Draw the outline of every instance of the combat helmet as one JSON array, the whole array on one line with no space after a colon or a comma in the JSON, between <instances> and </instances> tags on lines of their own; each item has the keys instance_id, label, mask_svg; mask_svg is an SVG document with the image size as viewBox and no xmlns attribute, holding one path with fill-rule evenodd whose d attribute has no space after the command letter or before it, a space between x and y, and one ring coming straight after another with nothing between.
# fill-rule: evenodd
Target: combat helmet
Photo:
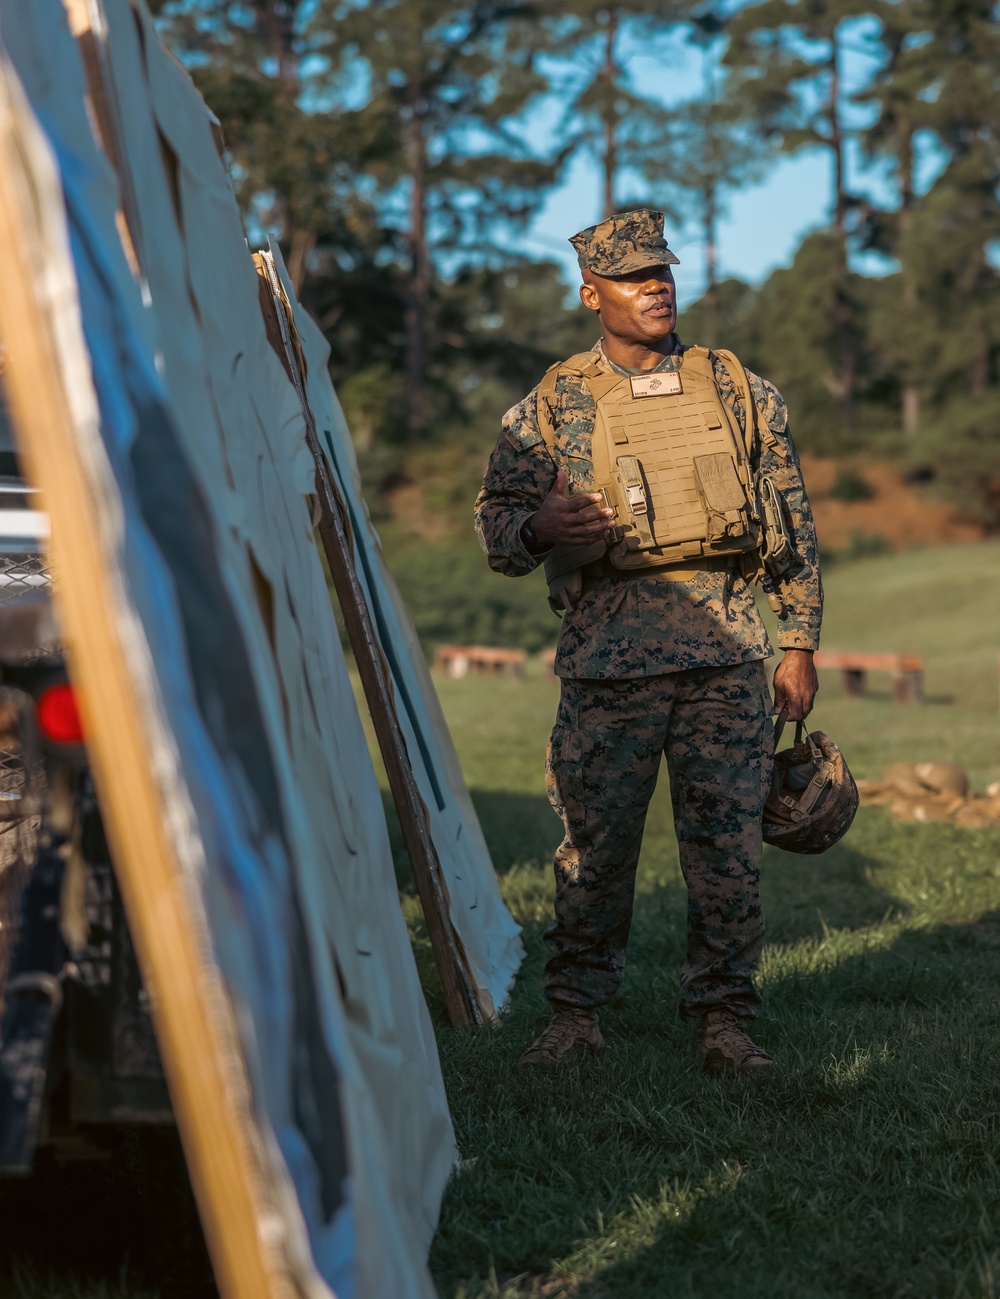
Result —
<instances>
[{"instance_id":1,"label":"combat helmet","mask_svg":"<svg viewBox=\"0 0 1000 1299\"><path fill-rule=\"evenodd\" d=\"M775 755L773 776L763 815L763 837L765 842L792 853L819 854L836 844L846 833L854 819L859 803L857 786L837 745L822 731L808 732L800 720L796 725L795 745ZM778 744L787 719L784 709L775 723L775 749Z\"/></svg>"}]
</instances>

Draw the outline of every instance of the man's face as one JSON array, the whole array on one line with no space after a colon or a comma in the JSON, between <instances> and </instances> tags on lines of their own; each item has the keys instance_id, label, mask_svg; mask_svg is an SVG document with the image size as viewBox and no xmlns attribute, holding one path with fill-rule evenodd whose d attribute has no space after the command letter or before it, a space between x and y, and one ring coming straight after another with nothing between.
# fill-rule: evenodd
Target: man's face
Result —
<instances>
[{"instance_id":1,"label":"man's face","mask_svg":"<svg viewBox=\"0 0 1000 1299\"><path fill-rule=\"evenodd\" d=\"M581 299L586 308L599 313L604 333L627 343L658 343L672 333L676 324L675 282L669 264L645 268L614 278L600 276L588 270L583 271L583 283L580 288Z\"/></svg>"}]
</instances>

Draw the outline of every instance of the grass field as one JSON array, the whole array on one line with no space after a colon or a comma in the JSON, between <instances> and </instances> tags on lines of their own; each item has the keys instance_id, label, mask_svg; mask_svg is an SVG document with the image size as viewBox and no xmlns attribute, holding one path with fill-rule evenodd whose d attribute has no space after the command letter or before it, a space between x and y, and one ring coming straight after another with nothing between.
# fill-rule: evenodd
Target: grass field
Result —
<instances>
[{"instance_id":1,"label":"grass field","mask_svg":"<svg viewBox=\"0 0 1000 1299\"><path fill-rule=\"evenodd\" d=\"M894 824L882 809L863 809L847 840L819 860L794 858L768 849L763 872L769 942L760 976L767 1004L758 1036L783 1065L782 1079L766 1087L705 1079L692 1068L690 1029L676 1019L675 995L684 942L684 901L665 788L658 789L646 832L626 986L604 1018L608 1055L549 1080L517 1077L510 1067L546 1018L539 990L541 935L551 905L550 857L559 829L542 793L541 762L558 686L537 672L525 682L440 681L439 688L510 906L524 929L528 956L501 1030L439 1034L446 1079L466 1169L450 1187L431 1261L441 1295L459 1299L539 1296L584 1299L916 1296L931 1299L1000 1294L1000 832ZM814 718L842 744L857 775L874 777L889 760L952 757L966 762L977 789L1000 777L997 653L1000 648L1000 545L936 549L830 569L825 644L832 647L899 649L925 655L927 703L896 706L875 677L870 699L843 701L837 679L824 679ZM415 905L406 904L420 943Z\"/></svg>"},{"instance_id":2,"label":"grass field","mask_svg":"<svg viewBox=\"0 0 1000 1299\"><path fill-rule=\"evenodd\" d=\"M524 928L527 958L501 1029L456 1033L446 1026L419 912L395 834L404 903L436 1022L449 1097L465 1163L449 1189L430 1263L445 1299L904 1299L1000 1299L1000 831L967 831L944 825L895 825L881 809L863 809L846 841L819 860L765 854L764 888L769 940L762 971L766 1008L758 1036L784 1067L781 1079L764 1087L705 1079L692 1069L690 1029L676 1019L675 995L684 941L684 902L664 785L657 793L646 832L626 986L603 1020L610 1051L601 1060L550 1079L516 1076L510 1067L547 1017L539 991L543 930L551 905L550 857L560 830L543 794L542 759L559 687L534 664L525 682L439 681L438 685L509 905ZM830 568L825 643L828 647L896 649L925 655L927 702L918 706L893 705L884 680L862 701L843 701L836 679L824 679L813 720L839 740L857 776L874 776L889 760L952 757L966 762L978 790L1000 777L997 653L1000 648L1000 543L967 548L932 549ZM66 1268L63 1228L39 1249L17 1240L18 1261L0 1260L0 1299L174 1299L172 1288L145 1289L131 1271Z\"/></svg>"}]
</instances>

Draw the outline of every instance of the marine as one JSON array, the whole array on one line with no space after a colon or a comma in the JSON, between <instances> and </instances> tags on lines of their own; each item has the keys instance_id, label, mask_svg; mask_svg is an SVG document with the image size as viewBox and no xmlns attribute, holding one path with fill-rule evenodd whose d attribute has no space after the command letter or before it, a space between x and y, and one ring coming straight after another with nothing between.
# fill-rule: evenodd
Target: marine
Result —
<instances>
[{"instance_id":1,"label":"marine","mask_svg":"<svg viewBox=\"0 0 1000 1299\"><path fill-rule=\"evenodd\" d=\"M546 563L551 603L563 614L554 667L562 689L546 760L546 789L565 831L555 857L554 922L547 928L544 985L552 1020L518 1062L524 1067L554 1068L605 1049L598 1016L622 985L644 821L664 755L688 904L687 950L680 976L679 1014L695 1023L696 1060L707 1073L768 1074L776 1065L749 1032L762 1003L754 981L764 938L759 886L763 810L773 767L773 711L801 721L811 710L818 684L812 658L819 642L823 598L815 530L784 402L774 385L745 370L733 354L686 346L676 334L675 255L666 244L663 213L643 208L616 215L571 237L582 274L580 298L603 331L592 351L552 367L536 388L506 414L475 505L476 534L493 570L516 578ZM773 705L763 665L772 651L752 590L759 580L779 618Z\"/></svg>"}]
</instances>

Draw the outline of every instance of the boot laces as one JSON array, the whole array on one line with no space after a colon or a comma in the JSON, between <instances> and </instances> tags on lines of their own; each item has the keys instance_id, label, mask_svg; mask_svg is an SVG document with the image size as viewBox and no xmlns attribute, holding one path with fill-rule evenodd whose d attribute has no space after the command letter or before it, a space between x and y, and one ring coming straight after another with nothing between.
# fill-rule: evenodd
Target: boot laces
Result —
<instances>
[{"instance_id":1,"label":"boot laces","mask_svg":"<svg viewBox=\"0 0 1000 1299\"><path fill-rule=\"evenodd\" d=\"M528 1064L545 1062L554 1064L574 1054L581 1045L595 1051L600 1050L595 1016L585 1011L569 1010L555 1013L550 1022L528 1049L522 1058L522 1062Z\"/></svg>"},{"instance_id":2,"label":"boot laces","mask_svg":"<svg viewBox=\"0 0 1000 1299\"><path fill-rule=\"evenodd\" d=\"M584 1012L576 1011L567 1011L556 1014L542 1033L537 1042L538 1048L558 1048L574 1042L580 1038L587 1036L594 1023L593 1017Z\"/></svg>"},{"instance_id":3,"label":"boot laces","mask_svg":"<svg viewBox=\"0 0 1000 1299\"><path fill-rule=\"evenodd\" d=\"M710 1024L706 1025L706 1039L717 1043L727 1053L744 1059L757 1058L771 1059L765 1050L756 1044L750 1036L741 1017L729 1011L721 1011L714 1014Z\"/></svg>"}]
</instances>

